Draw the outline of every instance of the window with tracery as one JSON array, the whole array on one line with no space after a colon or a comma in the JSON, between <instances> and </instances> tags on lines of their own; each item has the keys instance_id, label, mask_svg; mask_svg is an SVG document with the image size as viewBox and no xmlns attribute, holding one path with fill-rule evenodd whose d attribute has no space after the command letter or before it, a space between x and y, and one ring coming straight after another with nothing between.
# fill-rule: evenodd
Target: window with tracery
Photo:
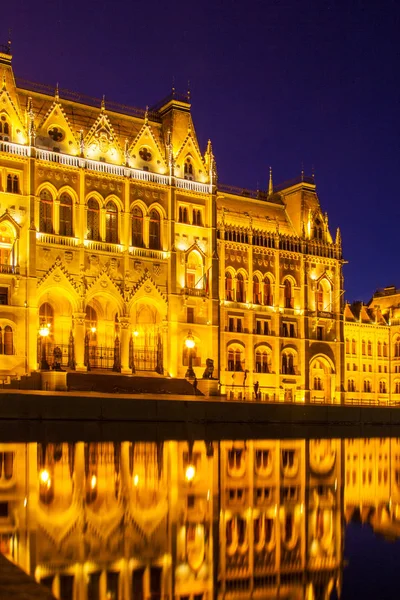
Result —
<instances>
[{"instance_id":1,"label":"window with tracery","mask_svg":"<svg viewBox=\"0 0 400 600\"><path fill-rule=\"evenodd\" d=\"M60 197L60 202L59 225L59 234L63 236L73 236L72 218L73 204L72 199L69 194L63 193Z\"/></svg>"},{"instance_id":2,"label":"window with tracery","mask_svg":"<svg viewBox=\"0 0 400 600\"><path fill-rule=\"evenodd\" d=\"M10 141L9 137L10 135L10 126L5 115L3 113L0 118L0 140L6 141Z\"/></svg>"},{"instance_id":3,"label":"window with tracery","mask_svg":"<svg viewBox=\"0 0 400 600\"><path fill-rule=\"evenodd\" d=\"M193 180L194 176L194 172L193 165L190 158L191 157L187 157L184 164L184 178L189 180Z\"/></svg>"},{"instance_id":4,"label":"window with tracery","mask_svg":"<svg viewBox=\"0 0 400 600\"><path fill-rule=\"evenodd\" d=\"M293 354L286 352L282 354L282 358L281 371L284 374L295 374L294 358Z\"/></svg>"},{"instance_id":5,"label":"window with tracery","mask_svg":"<svg viewBox=\"0 0 400 600\"><path fill-rule=\"evenodd\" d=\"M150 213L149 230L149 248L159 250L161 249L161 241L160 237L161 229L160 215L157 210L153 209Z\"/></svg>"},{"instance_id":6,"label":"window with tracery","mask_svg":"<svg viewBox=\"0 0 400 600\"><path fill-rule=\"evenodd\" d=\"M118 243L118 211L116 206L113 201L108 201L106 208L106 243Z\"/></svg>"},{"instance_id":7,"label":"window with tracery","mask_svg":"<svg viewBox=\"0 0 400 600\"><path fill-rule=\"evenodd\" d=\"M143 222L144 222L142 210L138 206L134 206L131 213L132 225L132 246L137 247L143 247Z\"/></svg>"},{"instance_id":8,"label":"window with tracery","mask_svg":"<svg viewBox=\"0 0 400 600\"><path fill-rule=\"evenodd\" d=\"M45 189L40 192L39 226L40 232L45 233L53 233L53 198L49 190Z\"/></svg>"},{"instance_id":9,"label":"window with tracery","mask_svg":"<svg viewBox=\"0 0 400 600\"><path fill-rule=\"evenodd\" d=\"M91 197L88 202L87 209L87 239L95 241L100 241L100 213L99 204L97 200Z\"/></svg>"},{"instance_id":10,"label":"window with tracery","mask_svg":"<svg viewBox=\"0 0 400 600\"><path fill-rule=\"evenodd\" d=\"M255 274L255 276L253 276L253 303L256 304L261 304L261 286L258 278Z\"/></svg>"},{"instance_id":11,"label":"window with tracery","mask_svg":"<svg viewBox=\"0 0 400 600\"><path fill-rule=\"evenodd\" d=\"M293 299L292 288L292 284L290 280L286 279L284 283L284 292L285 308L293 308L293 303L294 303Z\"/></svg>"},{"instance_id":12,"label":"window with tracery","mask_svg":"<svg viewBox=\"0 0 400 600\"><path fill-rule=\"evenodd\" d=\"M19 179L18 175L7 174L7 178L6 191L9 193L13 193L18 194L19 192Z\"/></svg>"},{"instance_id":13,"label":"window with tracery","mask_svg":"<svg viewBox=\"0 0 400 600\"><path fill-rule=\"evenodd\" d=\"M193 225L201 226L202 225L201 210L199 209L193 209L193 217L192 221Z\"/></svg>"},{"instance_id":14,"label":"window with tracery","mask_svg":"<svg viewBox=\"0 0 400 600\"><path fill-rule=\"evenodd\" d=\"M233 281L232 276L230 272L226 272L225 277L225 299L228 301L233 301Z\"/></svg>"},{"instance_id":15,"label":"window with tracery","mask_svg":"<svg viewBox=\"0 0 400 600\"><path fill-rule=\"evenodd\" d=\"M264 305L268 306L272 306L273 304L273 300L272 287L271 282L268 276L267 275L264 279Z\"/></svg>"},{"instance_id":16,"label":"window with tracery","mask_svg":"<svg viewBox=\"0 0 400 600\"><path fill-rule=\"evenodd\" d=\"M246 301L245 296L245 283L243 275L239 272L236 277L236 301L239 302L244 302Z\"/></svg>"}]
</instances>

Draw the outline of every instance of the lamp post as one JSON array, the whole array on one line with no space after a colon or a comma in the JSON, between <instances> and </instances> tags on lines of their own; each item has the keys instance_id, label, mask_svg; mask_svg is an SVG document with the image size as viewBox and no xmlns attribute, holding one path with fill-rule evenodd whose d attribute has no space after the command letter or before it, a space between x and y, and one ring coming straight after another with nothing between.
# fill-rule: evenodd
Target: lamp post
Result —
<instances>
[{"instance_id":1,"label":"lamp post","mask_svg":"<svg viewBox=\"0 0 400 600\"><path fill-rule=\"evenodd\" d=\"M134 356L135 348L135 339L138 337L139 333L136 328L132 333L132 350L131 369L133 374L136 373L135 360L135 354Z\"/></svg>"},{"instance_id":2,"label":"lamp post","mask_svg":"<svg viewBox=\"0 0 400 600\"><path fill-rule=\"evenodd\" d=\"M46 340L49 335L50 331L50 325L46 324L41 325L39 330L40 342L40 347L41 345L40 352L41 356L40 361L40 370L49 370L49 364L47 360L46 353Z\"/></svg>"},{"instance_id":3,"label":"lamp post","mask_svg":"<svg viewBox=\"0 0 400 600\"><path fill-rule=\"evenodd\" d=\"M188 350L188 368L184 377L193 379L195 377L195 373L193 369L193 349L195 346L195 341L191 331L189 330L188 334L185 340L185 345Z\"/></svg>"}]
</instances>

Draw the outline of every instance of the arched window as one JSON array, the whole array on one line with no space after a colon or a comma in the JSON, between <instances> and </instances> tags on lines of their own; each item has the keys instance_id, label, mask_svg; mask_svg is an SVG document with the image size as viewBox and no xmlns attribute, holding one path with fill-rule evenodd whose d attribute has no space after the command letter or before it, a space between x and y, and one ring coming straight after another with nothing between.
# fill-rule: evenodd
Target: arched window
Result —
<instances>
[{"instance_id":1,"label":"arched window","mask_svg":"<svg viewBox=\"0 0 400 600\"><path fill-rule=\"evenodd\" d=\"M356 340L354 339L352 339L352 354L356 354Z\"/></svg>"},{"instance_id":2,"label":"arched window","mask_svg":"<svg viewBox=\"0 0 400 600\"><path fill-rule=\"evenodd\" d=\"M194 176L194 171L192 162L190 157L187 157L184 163L184 178L189 180L193 180Z\"/></svg>"},{"instance_id":3,"label":"arched window","mask_svg":"<svg viewBox=\"0 0 400 600\"><path fill-rule=\"evenodd\" d=\"M96 241L100 241L100 229L99 225L100 221L100 217L99 204L97 200L91 197L88 202L87 209L87 239Z\"/></svg>"},{"instance_id":4,"label":"arched window","mask_svg":"<svg viewBox=\"0 0 400 600\"><path fill-rule=\"evenodd\" d=\"M387 344L385 341L383 344L383 357L387 357Z\"/></svg>"},{"instance_id":5,"label":"arched window","mask_svg":"<svg viewBox=\"0 0 400 600\"><path fill-rule=\"evenodd\" d=\"M372 356L372 343L369 339L368 342L368 356Z\"/></svg>"},{"instance_id":6,"label":"arched window","mask_svg":"<svg viewBox=\"0 0 400 600\"><path fill-rule=\"evenodd\" d=\"M347 337L346 339L345 344L345 350L346 354L349 354L350 352L350 341Z\"/></svg>"},{"instance_id":7,"label":"arched window","mask_svg":"<svg viewBox=\"0 0 400 600\"><path fill-rule=\"evenodd\" d=\"M378 357L381 357L382 355L382 345L380 341L378 341L377 346L377 353Z\"/></svg>"},{"instance_id":8,"label":"arched window","mask_svg":"<svg viewBox=\"0 0 400 600\"><path fill-rule=\"evenodd\" d=\"M109 201L106 206L106 242L115 244L118 243L118 211L116 206L113 201Z\"/></svg>"},{"instance_id":9,"label":"arched window","mask_svg":"<svg viewBox=\"0 0 400 600\"><path fill-rule=\"evenodd\" d=\"M394 343L394 356L395 358L399 358L400 356L400 339L396 339Z\"/></svg>"},{"instance_id":10,"label":"arched window","mask_svg":"<svg viewBox=\"0 0 400 600\"><path fill-rule=\"evenodd\" d=\"M71 198L69 194L63 193L60 197L60 214L59 221L60 219L59 228L59 234L63 236L72 236L72 217L73 203Z\"/></svg>"},{"instance_id":11,"label":"arched window","mask_svg":"<svg viewBox=\"0 0 400 600\"><path fill-rule=\"evenodd\" d=\"M386 393L386 381L382 380L379 383L379 392L382 393Z\"/></svg>"},{"instance_id":12,"label":"arched window","mask_svg":"<svg viewBox=\"0 0 400 600\"><path fill-rule=\"evenodd\" d=\"M261 304L261 288L260 283L258 278L255 274L253 277L253 303L256 304Z\"/></svg>"},{"instance_id":13,"label":"arched window","mask_svg":"<svg viewBox=\"0 0 400 600\"><path fill-rule=\"evenodd\" d=\"M348 391L351 392L355 392L355 383L353 379L349 379L348 382Z\"/></svg>"},{"instance_id":14,"label":"arched window","mask_svg":"<svg viewBox=\"0 0 400 600\"><path fill-rule=\"evenodd\" d=\"M241 273L238 273L236 277L236 301L239 302L244 302L246 301L245 296L245 284L243 276Z\"/></svg>"},{"instance_id":15,"label":"arched window","mask_svg":"<svg viewBox=\"0 0 400 600\"><path fill-rule=\"evenodd\" d=\"M157 210L153 209L150 213L149 232L149 248L158 250L161 249L161 242L160 235L161 231L160 222L160 215Z\"/></svg>"},{"instance_id":16,"label":"arched window","mask_svg":"<svg viewBox=\"0 0 400 600\"><path fill-rule=\"evenodd\" d=\"M268 306L272 306L273 304L273 300L272 287L271 282L268 276L265 276L264 281L264 305Z\"/></svg>"},{"instance_id":17,"label":"arched window","mask_svg":"<svg viewBox=\"0 0 400 600\"><path fill-rule=\"evenodd\" d=\"M192 250L187 257L186 266L186 287L192 289L196 288L199 289L204 289L205 285L203 269L203 261L200 253L195 250Z\"/></svg>"},{"instance_id":18,"label":"arched window","mask_svg":"<svg viewBox=\"0 0 400 600\"><path fill-rule=\"evenodd\" d=\"M317 286L316 298L317 308L318 311L323 311L324 309L324 292L321 283L319 282Z\"/></svg>"},{"instance_id":19,"label":"arched window","mask_svg":"<svg viewBox=\"0 0 400 600\"><path fill-rule=\"evenodd\" d=\"M13 185L12 176L13 175L9 174L7 176L7 184L6 189L7 193L12 193L13 189Z\"/></svg>"},{"instance_id":20,"label":"arched window","mask_svg":"<svg viewBox=\"0 0 400 600\"><path fill-rule=\"evenodd\" d=\"M95 347L97 344L97 327L98 319L96 310L89 304L86 308L85 324L86 338L89 346Z\"/></svg>"},{"instance_id":21,"label":"arched window","mask_svg":"<svg viewBox=\"0 0 400 600\"><path fill-rule=\"evenodd\" d=\"M7 355L13 355L14 353L13 338L13 331L11 327L12 326L7 325L4 329L4 354Z\"/></svg>"},{"instance_id":22,"label":"arched window","mask_svg":"<svg viewBox=\"0 0 400 600\"><path fill-rule=\"evenodd\" d=\"M242 358L242 349L237 347L228 347L228 371L244 371L244 366Z\"/></svg>"},{"instance_id":23,"label":"arched window","mask_svg":"<svg viewBox=\"0 0 400 600\"><path fill-rule=\"evenodd\" d=\"M313 389L319 391L320 391L323 389L323 385L322 381L320 377L314 377Z\"/></svg>"},{"instance_id":24,"label":"arched window","mask_svg":"<svg viewBox=\"0 0 400 600\"><path fill-rule=\"evenodd\" d=\"M131 213L132 225L132 246L137 247L143 247L143 213L139 206L134 206Z\"/></svg>"},{"instance_id":25,"label":"arched window","mask_svg":"<svg viewBox=\"0 0 400 600\"><path fill-rule=\"evenodd\" d=\"M366 355L366 341L364 340L362 340L362 355Z\"/></svg>"},{"instance_id":26,"label":"arched window","mask_svg":"<svg viewBox=\"0 0 400 600\"><path fill-rule=\"evenodd\" d=\"M293 304L294 304L293 300L292 289L292 284L290 280L286 279L284 283L284 298L285 302L284 303L285 308L293 308Z\"/></svg>"},{"instance_id":27,"label":"arched window","mask_svg":"<svg viewBox=\"0 0 400 600\"><path fill-rule=\"evenodd\" d=\"M323 238L323 228L320 219L316 218L314 222L314 238L318 240L322 240Z\"/></svg>"},{"instance_id":28,"label":"arched window","mask_svg":"<svg viewBox=\"0 0 400 600\"><path fill-rule=\"evenodd\" d=\"M193 209L193 217L192 221L193 225L201 226L202 224L201 214L201 210L199 209Z\"/></svg>"},{"instance_id":29,"label":"arched window","mask_svg":"<svg viewBox=\"0 0 400 600\"><path fill-rule=\"evenodd\" d=\"M225 275L225 299L228 301L233 301L233 281L232 276L230 272L226 272Z\"/></svg>"},{"instance_id":30,"label":"arched window","mask_svg":"<svg viewBox=\"0 0 400 600\"><path fill-rule=\"evenodd\" d=\"M186 206L180 206L179 209L179 222L184 223L189 223L188 214L188 210Z\"/></svg>"},{"instance_id":31,"label":"arched window","mask_svg":"<svg viewBox=\"0 0 400 600\"><path fill-rule=\"evenodd\" d=\"M369 380L364 380L363 388L365 393L371 393L372 388L371 385L371 381Z\"/></svg>"},{"instance_id":32,"label":"arched window","mask_svg":"<svg viewBox=\"0 0 400 600\"><path fill-rule=\"evenodd\" d=\"M39 228L40 232L45 233L53 233L53 199L51 194L48 189L43 189L40 194L39 224Z\"/></svg>"},{"instance_id":33,"label":"arched window","mask_svg":"<svg viewBox=\"0 0 400 600\"><path fill-rule=\"evenodd\" d=\"M394 392L396 394L400 394L400 381L396 381L395 383L395 387Z\"/></svg>"},{"instance_id":34,"label":"arched window","mask_svg":"<svg viewBox=\"0 0 400 600\"><path fill-rule=\"evenodd\" d=\"M282 354L282 358L281 371L284 374L290 374L295 375L294 357L292 353L285 352Z\"/></svg>"},{"instance_id":35,"label":"arched window","mask_svg":"<svg viewBox=\"0 0 400 600\"><path fill-rule=\"evenodd\" d=\"M256 372L259 373L270 373L270 365L271 367L270 357L267 351L265 350L257 349L255 359Z\"/></svg>"},{"instance_id":36,"label":"arched window","mask_svg":"<svg viewBox=\"0 0 400 600\"><path fill-rule=\"evenodd\" d=\"M3 113L0 118L0 140L7 141L11 141L9 140L10 132L10 126L5 115Z\"/></svg>"}]
</instances>

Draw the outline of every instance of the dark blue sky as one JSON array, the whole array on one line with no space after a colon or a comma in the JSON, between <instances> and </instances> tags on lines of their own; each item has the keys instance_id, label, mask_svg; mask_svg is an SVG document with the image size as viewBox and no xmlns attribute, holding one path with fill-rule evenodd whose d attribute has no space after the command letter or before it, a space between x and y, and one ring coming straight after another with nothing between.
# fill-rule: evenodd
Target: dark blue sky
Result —
<instances>
[{"instance_id":1,"label":"dark blue sky","mask_svg":"<svg viewBox=\"0 0 400 600\"><path fill-rule=\"evenodd\" d=\"M170 91L173 76L178 90L185 90L190 79L193 114L200 143L204 147L209 136L213 142L221 182L257 189L267 187L268 166L272 164L275 183L299 175L302 163L307 174L314 167L322 209L328 211L332 233L339 225L342 230L345 258L350 262L345 268L345 298L367 300L376 288L392 284L400 286L398 259L400 203L398 188L400 132L399 99L400 4L394 0L342 1L251 0L144 2L133 0L69 0L33 1L13 0L2 5L0 35L6 42L8 27L12 28L14 70L18 76L72 90L140 107L153 104Z\"/></svg>"}]
</instances>

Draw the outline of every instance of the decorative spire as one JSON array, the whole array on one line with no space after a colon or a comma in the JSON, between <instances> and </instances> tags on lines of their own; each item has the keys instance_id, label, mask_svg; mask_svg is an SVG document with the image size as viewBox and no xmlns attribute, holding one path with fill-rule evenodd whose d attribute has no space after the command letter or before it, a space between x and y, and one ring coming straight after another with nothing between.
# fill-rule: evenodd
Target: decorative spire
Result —
<instances>
[{"instance_id":1,"label":"decorative spire","mask_svg":"<svg viewBox=\"0 0 400 600\"><path fill-rule=\"evenodd\" d=\"M189 79L188 81L187 98L188 102L190 102L191 98L190 81Z\"/></svg>"},{"instance_id":2,"label":"decorative spire","mask_svg":"<svg viewBox=\"0 0 400 600\"><path fill-rule=\"evenodd\" d=\"M105 95L103 95L101 103L101 110L104 111L105 109Z\"/></svg>"},{"instance_id":3,"label":"decorative spire","mask_svg":"<svg viewBox=\"0 0 400 600\"><path fill-rule=\"evenodd\" d=\"M129 152L129 141L127 137L125 140L124 154L126 167L127 166L129 166L129 157L130 159Z\"/></svg>"},{"instance_id":4,"label":"decorative spire","mask_svg":"<svg viewBox=\"0 0 400 600\"><path fill-rule=\"evenodd\" d=\"M302 162L301 167L301 180L303 183L304 179L304 166Z\"/></svg>"},{"instance_id":5,"label":"decorative spire","mask_svg":"<svg viewBox=\"0 0 400 600\"><path fill-rule=\"evenodd\" d=\"M84 146L85 148L84 141L84 134L82 128L79 133L79 140L80 156L83 157L84 155Z\"/></svg>"},{"instance_id":6,"label":"decorative spire","mask_svg":"<svg viewBox=\"0 0 400 600\"><path fill-rule=\"evenodd\" d=\"M175 95L175 76L173 76L172 79L172 83L171 94L173 98Z\"/></svg>"},{"instance_id":7,"label":"decorative spire","mask_svg":"<svg viewBox=\"0 0 400 600\"><path fill-rule=\"evenodd\" d=\"M335 243L336 245L341 246L342 242L341 234L339 226L337 229Z\"/></svg>"},{"instance_id":8,"label":"decorative spire","mask_svg":"<svg viewBox=\"0 0 400 600\"><path fill-rule=\"evenodd\" d=\"M2 85L2 90L5 91L6 89L6 75L5 70L3 70Z\"/></svg>"},{"instance_id":9,"label":"decorative spire","mask_svg":"<svg viewBox=\"0 0 400 600\"><path fill-rule=\"evenodd\" d=\"M55 101L58 102L59 100L59 86L58 82L57 82L55 90Z\"/></svg>"},{"instance_id":10,"label":"decorative spire","mask_svg":"<svg viewBox=\"0 0 400 600\"><path fill-rule=\"evenodd\" d=\"M272 172L272 168L270 165L269 172L269 181L268 192L268 196L272 195L273 193L273 185Z\"/></svg>"},{"instance_id":11,"label":"decorative spire","mask_svg":"<svg viewBox=\"0 0 400 600\"><path fill-rule=\"evenodd\" d=\"M34 120L34 116L32 99L30 96L28 99L28 103L27 107L28 111L28 130L29 142L31 146L35 146L35 140L36 134Z\"/></svg>"},{"instance_id":12,"label":"decorative spire","mask_svg":"<svg viewBox=\"0 0 400 600\"><path fill-rule=\"evenodd\" d=\"M170 174L170 176L174 176L175 158L174 160L173 150L172 137L171 130L169 127L167 134L167 143L168 159Z\"/></svg>"},{"instance_id":13,"label":"decorative spire","mask_svg":"<svg viewBox=\"0 0 400 600\"><path fill-rule=\"evenodd\" d=\"M148 125L148 117L149 107L147 104L146 106L144 120L144 124L147 125Z\"/></svg>"}]
</instances>

